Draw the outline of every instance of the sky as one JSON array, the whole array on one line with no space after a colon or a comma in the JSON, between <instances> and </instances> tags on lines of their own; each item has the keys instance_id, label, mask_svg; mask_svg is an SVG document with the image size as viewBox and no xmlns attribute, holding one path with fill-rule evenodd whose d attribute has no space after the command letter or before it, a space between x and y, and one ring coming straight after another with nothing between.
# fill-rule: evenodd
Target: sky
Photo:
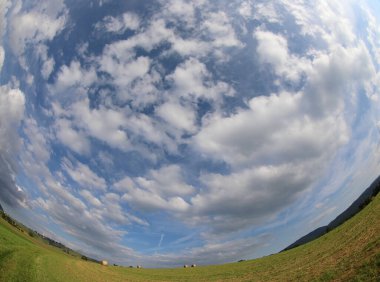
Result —
<instances>
[{"instance_id":1,"label":"sky","mask_svg":"<svg viewBox=\"0 0 380 282\"><path fill-rule=\"evenodd\" d=\"M169 267L187 264L215 264L259 257L277 252L312 230L329 222L350 205L380 173L380 4L376 1L301 0L255 1L160 0L126 1L0 0L0 203L9 214L39 232L89 256L124 265L143 265L147 267Z\"/></svg>"}]
</instances>

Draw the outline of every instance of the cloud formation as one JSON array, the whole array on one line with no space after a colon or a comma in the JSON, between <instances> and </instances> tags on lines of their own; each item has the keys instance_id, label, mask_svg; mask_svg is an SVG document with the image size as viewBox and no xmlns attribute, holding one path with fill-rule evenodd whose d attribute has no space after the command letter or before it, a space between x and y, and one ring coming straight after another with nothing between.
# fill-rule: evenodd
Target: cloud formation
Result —
<instances>
[{"instance_id":1,"label":"cloud formation","mask_svg":"<svg viewBox=\"0 0 380 282\"><path fill-rule=\"evenodd\" d=\"M21 141L17 131L24 116L25 98L23 92L16 88L12 88L8 85L0 86L0 172L1 170L0 179L1 184L0 195L0 200L11 206L21 205L25 199L25 194L16 182L17 166L15 159L17 156Z\"/></svg>"}]
</instances>

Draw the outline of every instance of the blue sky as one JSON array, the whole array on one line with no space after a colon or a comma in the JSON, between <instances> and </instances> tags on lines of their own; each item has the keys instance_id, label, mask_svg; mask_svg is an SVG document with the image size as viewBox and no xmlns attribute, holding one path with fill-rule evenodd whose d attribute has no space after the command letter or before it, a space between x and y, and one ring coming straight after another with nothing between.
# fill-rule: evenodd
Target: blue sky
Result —
<instances>
[{"instance_id":1,"label":"blue sky","mask_svg":"<svg viewBox=\"0 0 380 282\"><path fill-rule=\"evenodd\" d=\"M51 1L6 1L1 4L0 47L0 202L10 214L42 233L88 255L126 265L139 263L148 266L171 266L193 263L201 264L220 263L261 256L278 251L313 229L327 223L346 208L379 175L379 122L380 52L379 5L374 1L363 2L319 1L315 4L304 1L217 1L71 1L55 0Z\"/></svg>"}]
</instances>

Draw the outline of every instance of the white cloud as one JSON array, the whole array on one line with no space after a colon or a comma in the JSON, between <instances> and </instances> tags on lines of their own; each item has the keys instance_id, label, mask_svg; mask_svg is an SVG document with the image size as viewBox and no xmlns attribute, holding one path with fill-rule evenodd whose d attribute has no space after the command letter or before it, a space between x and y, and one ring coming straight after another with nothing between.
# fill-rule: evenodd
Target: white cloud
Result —
<instances>
[{"instance_id":1,"label":"white cloud","mask_svg":"<svg viewBox=\"0 0 380 282\"><path fill-rule=\"evenodd\" d=\"M209 9L209 4L207 0L195 0L191 1L177 0L171 0L167 1L160 1L162 6L159 16L165 19L169 19L169 21L175 21L180 24L185 23L186 28L193 28L197 24L196 13L199 12L207 12Z\"/></svg>"},{"instance_id":2,"label":"white cloud","mask_svg":"<svg viewBox=\"0 0 380 282\"><path fill-rule=\"evenodd\" d=\"M16 150L19 144L19 141L17 129L19 127L20 123L24 116L25 100L24 94L21 90L17 89L13 89L8 86L9 85L0 86L0 121L2 121L0 124L0 150L2 153L11 154Z\"/></svg>"},{"instance_id":3,"label":"white cloud","mask_svg":"<svg viewBox=\"0 0 380 282\"><path fill-rule=\"evenodd\" d=\"M169 15L178 17L179 19L184 20L189 23L192 23L194 20L194 13L195 11L193 3L189 3L182 0L176 1L171 0L168 4L167 2L165 9L166 8Z\"/></svg>"},{"instance_id":4,"label":"white cloud","mask_svg":"<svg viewBox=\"0 0 380 282\"><path fill-rule=\"evenodd\" d=\"M71 189L70 187L65 186L61 183L55 179L51 178L50 178L46 180L46 185L48 193L52 193L53 197L56 197L57 200L63 204L65 204L72 208L77 212L81 212L86 209L87 206L78 198L72 194Z\"/></svg>"},{"instance_id":5,"label":"white cloud","mask_svg":"<svg viewBox=\"0 0 380 282\"><path fill-rule=\"evenodd\" d=\"M368 23L367 31L368 35L368 40L371 45L374 56L378 64L380 65L380 35L379 20L374 17L368 7L362 7L363 11L367 17Z\"/></svg>"},{"instance_id":6,"label":"white cloud","mask_svg":"<svg viewBox=\"0 0 380 282\"><path fill-rule=\"evenodd\" d=\"M41 71L42 77L46 80L49 78L51 73L53 72L55 64L55 61L53 57L49 57L48 54L48 48L46 44L40 43L34 47L35 53L39 55L41 62L42 60L42 67Z\"/></svg>"},{"instance_id":7,"label":"white cloud","mask_svg":"<svg viewBox=\"0 0 380 282\"><path fill-rule=\"evenodd\" d=\"M129 143L127 134L123 129L127 124L127 120L123 113L119 111L102 107L98 109L90 109L88 97L73 104L69 111L69 112L74 118L76 127L80 128L88 135L99 140L104 142L112 147L125 151L129 149Z\"/></svg>"},{"instance_id":8,"label":"white cloud","mask_svg":"<svg viewBox=\"0 0 380 282\"><path fill-rule=\"evenodd\" d=\"M303 0L297 1L281 0L283 8L287 10L287 12L295 18L295 22L300 26L302 35L309 35L316 38L323 38L330 46L337 43L340 44L349 45L354 43L356 37L354 32L352 23L355 21L351 16L355 13L352 9L352 4L348 5L344 4L339 1L321 1L313 4Z\"/></svg>"},{"instance_id":9,"label":"white cloud","mask_svg":"<svg viewBox=\"0 0 380 282\"><path fill-rule=\"evenodd\" d=\"M204 174L200 179L208 188L191 199L193 218L195 222L199 221L208 225L214 233L221 235L225 233L234 232L256 225L264 221L269 222L274 219L277 212L294 201L300 193L310 187L312 181L318 177L318 172L313 170L315 164L311 162L307 163L306 162L299 164L284 164L275 166L271 165L254 167L238 171L229 175L215 174Z\"/></svg>"},{"instance_id":10,"label":"white cloud","mask_svg":"<svg viewBox=\"0 0 380 282\"><path fill-rule=\"evenodd\" d=\"M92 170L86 165L78 161L74 163L67 159L64 159L62 163L62 167L74 181L81 185L81 188L86 189L94 189L102 191L106 190L107 186L106 182L104 178L100 177Z\"/></svg>"},{"instance_id":11,"label":"white cloud","mask_svg":"<svg viewBox=\"0 0 380 282\"><path fill-rule=\"evenodd\" d=\"M278 95L272 95L268 97L261 97L253 98L249 103L249 109L240 111L236 114L225 118L219 118L215 117L206 124L195 138L195 144L203 151L214 157L222 159L230 164L239 166L251 163L269 162L274 163L317 157L324 154L329 146L336 148L335 144L343 144L347 139L347 131L344 120L333 117L327 117L322 120L314 120L304 115L302 107L303 93L293 94L284 92ZM323 136L317 139L314 135L319 133ZM341 137L337 139L335 134L339 133Z\"/></svg>"},{"instance_id":12,"label":"white cloud","mask_svg":"<svg viewBox=\"0 0 380 282\"><path fill-rule=\"evenodd\" d=\"M296 1L282 0L281 3L281 8L288 10L289 14L293 16L296 24L301 27L301 34L304 35L317 36L319 32L323 32L323 28L321 28L321 24L318 18L319 15L314 12L315 8L313 5L311 5L305 1L301 0Z\"/></svg>"},{"instance_id":13,"label":"white cloud","mask_svg":"<svg viewBox=\"0 0 380 282\"><path fill-rule=\"evenodd\" d=\"M284 37L272 33L267 31L257 30L254 34L255 38L258 40L258 44L257 51L260 56L260 59L264 62L274 65L276 67L285 65L289 58L287 43L286 39Z\"/></svg>"},{"instance_id":14,"label":"white cloud","mask_svg":"<svg viewBox=\"0 0 380 282\"><path fill-rule=\"evenodd\" d=\"M184 39L180 37L176 37L171 39L172 46L172 50L176 52L182 56L203 57L212 51L212 49L210 45L206 42L197 39L191 38L193 39Z\"/></svg>"},{"instance_id":15,"label":"white cloud","mask_svg":"<svg viewBox=\"0 0 380 282\"><path fill-rule=\"evenodd\" d=\"M211 73L207 69L207 68L203 63L196 59L190 58L183 63L177 66L174 72L166 78L173 83L173 91L176 96L183 97L187 99L195 101L201 97L209 100L213 100L217 102L223 95L230 96L235 94L228 84L220 81L216 83L213 82Z\"/></svg>"},{"instance_id":16,"label":"white cloud","mask_svg":"<svg viewBox=\"0 0 380 282\"><path fill-rule=\"evenodd\" d=\"M5 16L12 3L8 0L5 0L0 2L0 19L1 17L0 25L0 45L2 45L3 37L5 30L6 32L7 27L7 23L6 16Z\"/></svg>"},{"instance_id":17,"label":"white cloud","mask_svg":"<svg viewBox=\"0 0 380 282\"><path fill-rule=\"evenodd\" d=\"M253 16L256 20L263 21L267 21L270 23L276 23L280 24L283 22L283 18L277 11L277 9L275 3L271 2L267 2L263 3L255 3L253 10L255 11Z\"/></svg>"},{"instance_id":18,"label":"white cloud","mask_svg":"<svg viewBox=\"0 0 380 282\"><path fill-rule=\"evenodd\" d=\"M194 192L194 188L192 186L185 184L183 179L182 174L181 168L177 165L170 165L161 168L157 170L151 170L148 174L148 179L151 179L147 181L140 178L137 181L142 187L148 190L155 191L164 195L169 196L182 196L190 194Z\"/></svg>"},{"instance_id":19,"label":"white cloud","mask_svg":"<svg viewBox=\"0 0 380 282\"><path fill-rule=\"evenodd\" d=\"M120 91L119 95L122 100L127 100L131 102L134 108L138 109L142 109L157 102L158 99L160 99L160 92L155 85L159 85L161 80L161 76L156 70L151 70L150 72L143 75L137 78L132 84L125 88Z\"/></svg>"},{"instance_id":20,"label":"white cloud","mask_svg":"<svg viewBox=\"0 0 380 282\"><path fill-rule=\"evenodd\" d=\"M50 158L51 153L49 144L49 140L51 136L49 132L38 127L37 121L31 118L27 118L24 122L23 130L26 135L28 140L24 140L25 151L33 155L34 159L40 162L46 163Z\"/></svg>"},{"instance_id":21,"label":"white cloud","mask_svg":"<svg viewBox=\"0 0 380 282\"><path fill-rule=\"evenodd\" d=\"M63 65L58 74L55 82L53 86L55 91L62 92L66 91L72 87L79 88L84 87L82 88L87 88L93 83L97 80L97 75L94 68L91 68L87 70L83 69L78 61L72 61L69 66ZM45 63L50 64L49 61ZM46 67L49 68L49 66ZM45 69L45 64L44 67Z\"/></svg>"},{"instance_id":22,"label":"white cloud","mask_svg":"<svg viewBox=\"0 0 380 282\"><path fill-rule=\"evenodd\" d=\"M94 207L96 208L100 208L102 205L102 204L97 197L94 196L90 191L83 189L82 188L79 192L80 195L90 204Z\"/></svg>"},{"instance_id":23,"label":"white cloud","mask_svg":"<svg viewBox=\"0 0 380 282\"><path fill-rule=\"evenodd\" d=\"M336 155L350 140L350 121L344 114L344 109L348 108L360 89L365 89L373 82L376 72L364 43L359 42L351 46L344 46L350 41L346 38L333 37L337 40L334 44L329 42L331 48L323 52L315 52L312 57L307 58L297 57L289 53L286 39L282 35L278 35L259 29L254 32L258 42L257 51L262 63L268 63L280 77L287 79L293 77L298 79L302 73L307 80L299 92L290 92L280 91L267 97L260 96L251 99L245 109L238 109L235 113L223 117L217 112L203 119L203 126L197 135L193 138L195 147L210 157L225 161L231 167L231 173L226 175L204 173L202 179L208 190L198 194L191 199L191 211L202 218L194 217L195 222L207 222L215 232L229 232L249 227L264 218L268 220L278 211L296 200L297 194L311 187ZM287 67L293 67L293 74L289 74ZM270 209L265 208L273 205Z\"/></svg>"},{"instance_id":24,"label":"white cloud","mask_svg":"<svg viewBox=\"0 0 380 282\"><path fill-rule=\"evenodd\" d=\"M195 124L196 114L193 109L186 107L176 103L167 102L156 108L157 115L176 128L182 130L189 132L193 132L196 128Z\"/></svg>"},{"instance_id":25,"label":"white cloud","mask_svg":"<svg viewBox=\"0 0 380 282\"><path fill-rule=\"evenodd\" d=\"M171 197L166 199L152 192L136 188L130 188L128 193L124 194L122 198L125 201L130 204L133 209L140 211L146 212L146 213L158 211L166 211L177 212L184 211L189 208L189 204L182 199L184 198L178 197Z\"/></svg>"},{"instance_id":26,"label":"white cloud","mask_svg":"<svg viewBox=\"0 0 380 282\"><path fill-rule=\"evenodd\" d=\"M114 193L106 193L101 198L103 204L103 208L101 212L101 217L105 220L103 221L112 222L121 225L131 224L132 222L136 223L140 225L146 226L150 225L146 221L130 214L122 208L121 204L121 200L122 200L120 196Z\"/></svg>"},{"instance_id":27,"label":"white cloud","mask_svg":"<svg viewBox=\"0 0 380 282\"><path fill-rule=\"evenodd\" d=\"M256 51L259 57L260 62L270 64L274 69L276 74L282 76L287 79L294 81L298 81L303 73L308 70L310 62L304 58L300 58L295 55L289 54L288 45L286 38L281 35L273 33L269 31L265 31L261 29L257 29L254 33L254 38L258 41L258 45Z\"/></svg>"},{"instance_id":28,"label":"white cloud","mask_svg":"<svg viewBox=\"0 0 380 282\"><path fill-rule=\"evenodd\" d=\"M364 44L361 41L357 46L347 47L338 46L332 50L327 54L320 54L316 56L312 63L312 67L307 74L309 82L305 89L306 95L305 106L310 113L314 115L325 115L330 114L334 111L342 110L344 101L350 98L350 94L356 96L358 87L365 88L374 78L376 73L368 51Z\"/></svg>"},{"instance_id":29,"label":"white cloud","mask_svg":"<svg viewBox=\"0 0 380 282\"><path fill-rule=\"evenodd\" d=\"M252 3L249 1L245 1L241 3L238 9L239 14L245 18L250 18L252 15Z\"/></svg>"},{"instance_id":30,"label":"white cloud","mask_svg":"<svg viewBox=\"0 0 380 282\"><path fill-rule=\"evenodd\" d=\"M73 129L72 124L69 120L65 119L60 119L56 121L56 135L59 141L75 152L81 154L88 154L91 148L91 144L86 136L82 131Z\"/></svg>"},{"instance_id":31,"label":"white cloud","mask_svg":"<svg viewBox=\"0 0 380 282\"><path fill-rule=\"evenodd\" d=\"M128 12L116 17L108 16L103 19L103 21L96 24L96 29L97 29L101 32L104 30L108 32L121 34L128 30L133 30L131 31L137 30L140 26L140 21L139 16L133 13Z\"/></svg>"},{"instance_id":32,"label":"white cloud","mask_svg":"<svg viewBox=\"0 0 380 282\"><path fill-rule=\"evenodd\" d=\"M316 13L320 18L323 23L323 27L325 32L322 36L329 44L333 45L337 42L343 45L350 45L355 42L356 36L354 33L352 24L353 20L350 17L350 12L347 12L347 10L348 5L345 5L339 1L322 1L317 4L316 9ZM350 7L348 9L352 9Z\"/></svg>"},{"instance_id":33,"label":"white cloud","mask_svg":"<svg viewBox=\"0 0 380 282\"><path fill-rule=\"evenodd\" d=\"M194 193L195 189L184 181L180 167L176 165L171 165L169 166L163 167L158 170L151 170L146 177L141 177L131 178L127 177L114 184L115 189L125 192L122 199L130 204L135 209L149 212L160 211L160 210L184 212L189 208L189 204L185 201L183 197Z\"/></svg>"},{"instance_id":34,"label":"white cloud","mask_svg":"<svg viewBox=\"0 0 380 282\"><path fill-rule=\"evenodd\" d=\"M20 124L24 117L25 100L24 93L18 89L12 89L7 85L0 86L0 187L1 185L0 194L1 200L11 206L21 205L25 202L26 196L24 192L15 183L16 171L15 159L18 155L19 146L21 145L18 131Z\"/></svg>"},{"instance_id":35,"label":"white cloud","mask_svg":"<svg viewBox=\"0 0 380 282\"><path fill-rule=\"evenodd\" d=\"M101 70L108 72L112 76L114 81L116 85L122 89L129 85L132 81L145 75L149 71L150 65L150 59L147 57L138 57L137 59L128 61L123 61L120 63L117 62L120 60L109 57L104 57L101 62ZM120 91L121 95L124 91Z\"/></svg>"},{"instance_id":36,"label":"white cloud","mask_svg":"<svg viewBox=\"0 0 380 282\"><path fill-rule=\"evenodd\" d=\"M43 77L43 78L48 79L53 70L54 70L55 62L53 58L48 58L43 64L41 72Z\"/></svg>"},{"instance_id":37,"label":"white cloud","mask_svg":"<svg viewBox=\"0 0 380 282\"><path fill-rule=\"evenodd\" d=\"M167 28L165 20L159 18L151 21L148 26L144 32L138 34L126 40L125 41L125 45L130 49L138 47L143 47L146 51L150 51L158 45L163 42L167 41L174 36L173 30Z\"/></svg>"},{"instance_id":38,"label":"white cloud","mask_svg":"<svg viewBox=\"0 0 380 282\"><path fill-rule=\"evenodd\" d=\"M67 11L63 1L59 0L55 1L46 1L39 3L38 7L27 12L22 10L22 2L20 1L16 2L11 12L8 30L9 30L10 44L13 51L17 56L22 55L27 47L28 43L32 45L46 41L52 40L57 34L62 31L67 20Z\"/></svg>"},{"instance_id":39,"label":"white cloud","mask_svg":"<svg viewBox=\"0 0 380 282\"><path fill-rule=\"evenodd\" d=\"M177 144L163 131L162 127L156 119L147 115L137 114L128 118L128 129L131 130L137 139L138 143L138 138L142 138L146 141L158 145L168 151L173 153L177 150L176 146ZM137 148L138 144L134 144ZM152 154L149 151L148 154Z\"/></svg>"},{"instance_id":40,"label":"white cloud","mask_svg":"<svg viewBox=\"0 0 380 282\"><path fill-rule=\"evenodd\" d=\"M225 12L219 11L221 12L210 13L207 15L207 19L203 22L203 26L207 32L211 39L211 43L216 47L242 47L243 43L239 41L227 15Z\"/></svg>"},{"instance_id":41,"label":"white cloud","mask_svg":"<svg viewBox=\"0 0 380 282\"><path fill-rule=\"evenodd\" d=\"M52 193L55 193L46 200L40 199L38 203L49 215L52 220L61 227L66 234L68 234L81 241L81 247L85 246L94 253L95 249L97 253L117 253L120 249L119 241L125 232L113 229L102 221L99 217L90 211L87 210L87 206L80 200L69 193L63 186L58 183L49 183L49 187Z\"/></svg>"}]
</instances>

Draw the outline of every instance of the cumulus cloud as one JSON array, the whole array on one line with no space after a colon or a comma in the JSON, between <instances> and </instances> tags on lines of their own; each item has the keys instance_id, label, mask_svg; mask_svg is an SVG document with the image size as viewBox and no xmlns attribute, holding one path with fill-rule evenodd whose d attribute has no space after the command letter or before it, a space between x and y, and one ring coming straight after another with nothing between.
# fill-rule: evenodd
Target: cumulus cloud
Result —
<instances>
[{"instance_id":1,"label":"cumulus cloud","mask_svg":"<svg viewBox=\"0 0 380 282\"><path fill-rule=\"evenodd\" d=\"M48 56L48 48L46 44L40 43L39 44L34 46L34 49L40 58L42 62L41 74L44 79L47 80L50 76L50 75L53 71L54 70L55 62L54 58Z\"/></svg>"},{"instance_id":2,"label":"cumulus cloud","mask_svg":"<svg viewBox=\"0 0 380 282\"><path fill-rule=\"evenodd\" d=\"M0 194L0 199L11 206L22 204L26 196L22 190L16 184L17 167L15 162L15 158L18 154L19 145L21 145L19 136L17 131L24 116L25 98L24 93L17 89L13 89L6 85L0 87L0 169L1 173L0 178L1 185Z\"/></svg>"},{"instance_id":3,"label":"cumulus cloud","mask_svg":"<svg viewBox=\"0 0 380 282\"><path fill-rule=\"evenodd\" d=\"M318 158L326 153L329 146L336 150L336 144L340 145L347 141L347 130L344 120L328 117L324 120L314 120L305 115L302 102L306 94L299 93L295 94L285 92L278 95L272 95L268 97L261 97L253 98L249 103L249 109L242 110L236 114L229 117L211 119L194 138L196 146L211 156L222 159L233 166L239 166L251 163L269 163L276 164L291 161L300 161L310 158ZM323 136L316 140L315 135L320 136L318 132ZM341 137L337 139L336 136L338 132Z\"/></svg>"},{"instance_id":4,"label":"cumulus cloud","mask_svg":"<svg viewBox=\"0 0 380 282\"><path fill-rule=\"evenodd\" d=\"M195 124L196 114L193 109L185 107L177 103L168 102L163 104L159 107L156 110L157 115L164 119L168 123L177 128L189 132L193 132L195 129Z\"/></svg>"},{"instance_id":5,"label":"cumulus cloud","mask_svg":"<svg viewBox=\"0 0 380 282\"><path fill-rule=\"evenodd\" d=\"M24 8L22 1L16 1L12 7L9 16L9 21L8 25L10 44L12 50L17 57L23 55L28 46L33 46L37 44L52 40L53 38L63 30L68 16L66 6L62 0L57 0L55 1L45 1L41 2L32 9L27 11Z\"/></svg>"},{"instance_id":6,"label":"cumulus cloud","mask_svg":"<svg viewBox=\"0 0 380 282\"><path fill-rule=\"evenodd\" d=\"M128 30L137 30L140 25L140 21L139 16L133 13L128 12L116 17L108 16L104 18L102 22L96 24L96 29L97 29L101 32L105 31L114 33L118 33L120 34Z\"/></svg>"},{"instance_id":7,"label":"cumulus cloud","mask_svg":"<svg viewBox=\"0 0 380 282\"><path fill-rule=\"evenodd\" d=\"M77 92L81 88L87 89L91 84L95 82L97 78L97 74L93 68L87 70L82 68L80 63L77 61L72 61L69 66L62 66L58 74L55 82L53 86L54 92L63 93L61 92L67 91L71 88L75 87ZM50 64L49 60L44 63Z\"/></svg>"},{"instance_id":8,"label":"cumulus cloud","mask_svg":"<svg viewBox=\"0 0 380 282\"><path fill-rule=\"evenodd\" d=\"M163 167L158 170L151 170L146 177L141 177L133 178L127 177L114 184L115 189L125 192L123 196L123 199L136 209L148 212L163 210L174 211L184 211L188 209L189 205L183 198L184 196L192 194L195 191L193 187L185 183L179 166L175 165L172 165Z\"/></svg>"},{"instance_id":9,"label":"cumulus cloud","mask_svg":"<svg viewBox=\"0 0 380 282\"><path fill-rule=\"evenodd\" d=\"M136 79L143 76L149 71L150 65L150 59L147 57L138 57L137 59L124 62L120 64L113 59L109 61L110 57L104 59L101 63L101 69L111 74L114 80L116 85L122 89L127 86Z\"/></svg>"},{"instance_id":10,"label":"cumulus cloud","mask_svg":"<svg viewBox=\"0 0 380 282\"><path fill-rule=\"evenodd\" d=\"M221 235L227 233L234 232L261 223L265 220L268 222L274 219L276 213L293 202L301 192L310 187L312 181L316 179L316 174L309 173L316 168L313 162L298 164L286 164L275 166L260 166L247 169L228 175L216 174L204 174L201 179L208 189L192 198L191 201L193 210L197 217L207 222L211 228L213 233Z\"/></svg>"},{"instance_id":11,"label":"cumulus cloud","mask_svg":"<svg viewBox=\"0 0 380 282\"><path fill-rule=\"evenodd\" d=\"M67 173L76 183L80 184L82 189L95 189L105 191L107 187L106 182L103 178L100 177L86 165L77 161L75 165L69 159L64 159L62 163L63 168Z\"/></svg>"},{"instance_id":12,"label":"cumulus cloud","mask_svg":"<svg viewBox=\"0 0 380 282\"><path fill-rule=\"evenodd\" d=\"M298 81L303 73L308 70L309 65L307 60L300 58L295 55L289 54L288 45L287 39L281 35L275 34L269 31L259 29L254 32L254 36L258 42L258 45L256 50L260 61L265 64L269 64L273 67L276 74L282 76L287 79L294 81Z\"/></svg>"},{"instance_id":13,"label":"cumulus cloud","mask_svg":"<svg viewBox=\"0 0 380 282\"><path fill-rule=\"evenodd\" d=\"M10 155L17 150L20 142L18 136L17 129L24 116L25 98L24 94L21 90L17 89L13 89L6 85L0 87L0 119L1 123L0 130L0 146L2 152Z\"/></svg>"},{"instance_id":14,"label":"cumulus cloud","mask_svg":"<svg viewBox=\"0 0 380 282\"><path fill-rule=\"evenodd\" d=\"M77 125L85 130L89 135L102 141L108 144L113 147L118 148L122 150L127 150L129 145L127 133L122 129L126 124L126 119L122 112L117 111L112 109L103 108L97 109L89 109L89 102L86 98L86 100L75 103L72 108L73 113L76 118Z\"/></svg>"},{"instance_id":15,"label":"cumulus cloud","mask_svg":"<svg viewBox=\"0 0 380 282\"><path fill-rule=\"evenodd\" d=\"M88 97L72 104L63 112L61 114L71 118L72 119L62 118L57 121L57 136L62 142L73 150L79 153L85 153L89 151L90 144L87 138L92 137L104 142L112 147L122 150L128 150L129 146L128 137L126 133L123 129L126 124L126 118L123 112L103 107L96 109L90 109ZM60 110L56 114L60 115Z\"/></svg>"},{"instance_id":16,"label":"cumulus cloud","mask_svg":"<svg viewBox=\"0 0 380 282\"><path fill-rule=\"evenodd\" d=\"M80 130L76 130L72 127L72 123L68 120L63 118L57 120L55 125L56 129L56 135L59 141L75 152L81 154L88 154L91 149L91 144L86 135Z\"/></svg>"},{"instance_id":17,"label":"cumulus cloud","mask_svg":"<svg viewBox=\"0 0 380 282\"><path fill-rule=\"evenodd\" d=\"M260 29L255 31L254 35L258 41L257 50L261 62L270 64L279 76L285 78L307 76L306 82L299 92L289 92L283 91L266 97L261 96L251 99L247 104L247 108L243 108L225 118L218 113L203 119L203 126L197 135L193 138L196 148L213 158L222 160L230 166L232 172L226 175L204 174L202 179L208 188L209 193L201 192L190 200L196 214L206 208L204 221L208 219L213 229L219 232L249 227L256 221L275 214L274 210L281 209L281 203L287 203L283 207L292 203L300 192L308 190L323 172L326 165L334 158L334 154L348 142L350 137L349 123L342 111L351 102L351 97L373 80L375 71L367 50L362 43L347 47L334 45L327 53L316 53L312 59L301 58L290 54L284 37ZM272 187L285 190L279 193L281 199L277 202L275 192L269 196ZM265 179L260 177L258 172L266 172L270 179L279 183L267 183ZM244 210L246 198L248 208L272 207L267 210ZM287 71L291 63L295 76ZM346 43L348 41L335 39L339 42ZM297 175L289 175L290 172L297 172ZM264 185L259 188L255 193L257 185ZM233 223L229 230L229 221ZM265 199L270 200L265 205ZM235 200L234 195L239 195Z\"/></svg>"},{"instance_id":18,"label":"cumulus cloud","mask_svg":"<svg viewBox=\"0 0 380 282\"><path fill-rule=\"evenodd\" d=\"M180 0L174 1L176 0L171 0L169 1L162 1L163 9L163 13L165 18L170 18L174 17L179 21L183 21L188 25L196 24L195 23L195 16L196 8L198 8L202 6L202 4L206 1L190 1L192 2Z\"/></svg>"},{"instance_id":19,"label":"cumulus cloud","mask_svg":"<svg viewBox=\"0 0 380 282\"><path fill-rule=\"evenodd\" d=\"M380 64L380 29L377 27L379 26L378 21L371 13L370 9L367 7L362 7L363 11L367 17L368 23L367 31L368 35L368 40L371 45L372 49L372 51L374 54L377 61L377 64Z\"/></svg>"},{"instance_id":20,"label":"cumulus cloud","mask_svg":"<svg viewBox=\"0 0 380 282\"><path fill-rule=\"evenodd\" d=\"M251 17L252 13L252 3L249 2L251 1L245 1L241 3L238 9L239 14L245 18L247 18Z\"/></svg>"},{"instance_id":21,"label":"cumulus cloud","mask_svg":"<svg viewBox=\"0 0 380 282\"><path fill-rule=\"evenodd\" d=\"M257 20L262 21L266 21L270 23L276 23L281 24L283 21L283 16L277 11L278 7L274 2L269 3L267 2L264 3L260 2L255 2L254 5L253 9L255 12L252 16ZM249 12L250 12L249 7L248 0L247 2L243 2L242 7L241 5L240 12L241 12L243 16L247 17Z\"/></svg>"},{"instance_id":22,"label":"cumulus cloud","mask_svg":"<svg viewBox=\"0 0 380 282\"><path fill-rule=\"evenodd\" d=\"M0 46L2 43L3 39L3 35L6 29L7 25L6 14L8 10L11 5L11 2L9 1L1 1L0 6L0 13L2 21L1 19L0 23Z\"/></svg>"},{"instance_id":23,"label":"cumulus cloud","mask_svg":"<svg viewBox=\"0 0 380 282\"><path fill-rule=\"evenodd\" d=\"M203 27L207 30L209 35L211 39L212 44L218 47L238 47L244 45L239 40L236 35L235 31L230 22L230 20L226 13L222 12L217 12L208 14L208 19L203 22Z\"/></svg>"},{"instance_id":24,"label":"cumulus cloud","mask_svg":"<svg viewBox=\"0 0 380 282\"><path fill-rule=\"evenodd\" d=\"M362 43L357 44L359 45L345 48L341 46L335 48L328 54L322 54L316 57L313 63L313 67L308 74L310 81L306 88L307 96L306 106L311 113L316 114L321 114L326 115L335 110L342 110L344 100L348 98L346 93L351 93L356 94L358 88L365 88L367 84L371 82L376 72L367 49Z\"/></svg>"},{"instance_id":25,"label":"cumulus cloud","mask_svg":"<svg viewBox=\"0 0 380 282\"><path fill-rule=\"evenodd\" d=\"M220 81L215 83L211 74L203 63L196 59L190 58L183 63L177 66L172 74L168 75L167 79L173 83L173 91L176 96L183 97L190 100L195 101L199 98L203 98L207 100L212 100L218 103L223 96L232 96L234 93L231 87L227 83Z\"/></svg>"},{"instance_id":26,"label":"cumulus cloud","mask_svg":"<svg viewBox=\"0 0 380 282\"><path fill-rule=\"evenodd\" d=\"M100 208L102 205L102 204L98 198L93 195L90 191L86 190L82 189L84 190L80 190L79 193L89 204L96 208Z\"/></svg>"}]
</instances>

